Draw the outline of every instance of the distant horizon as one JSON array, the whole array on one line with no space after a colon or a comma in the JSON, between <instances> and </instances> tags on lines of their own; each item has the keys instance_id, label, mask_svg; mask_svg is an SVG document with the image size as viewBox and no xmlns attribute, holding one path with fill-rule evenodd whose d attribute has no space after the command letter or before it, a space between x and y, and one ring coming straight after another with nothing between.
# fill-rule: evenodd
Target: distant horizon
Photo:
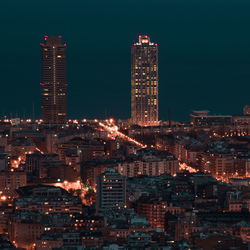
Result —
<instances>
[{"instance_id":1,"label":"distant horizon","mask_svg":"<svg viewBox=\"0 0 250 250\"><path fill-rule=\"evenodd\" d=\"M159 120L168 120L168 108L171 109L172 120L179 121L188 121L191 111L207 109L213 114L241 114L244 106L249 105L250 79L250 35L248 31L250 3L243 0L239 0L236 5L232 2L224 0L213 0L201 2L197 0L186 1L180 0L174 2L169 0L139 0L135 2L130 0L123 4L110 0L104 1L96 0L94 4L91 0L75 2L71 4L65 0L45 1L41 2L11 0L0 4L0 19L2 23L2 38L0 42L0 54L2 59L0 63L1 73L0 117L17 113L21 116L32 117L33 102L35 107L35 117L40 118L40 105L41 89L39 85L40 81L40 43L45 35L61 35L63 40L67 45L68 119L80 118L101 119L108 117L126 119L130 118L130 46L136 41L139 34L148 34L152 41L159 44ZM141 12L142 3L145 11Z\"/></svg>"},{"instance_id":2,"label":"distant horizon","mask_svg":"<svg viewBox=\"0 0 250 250\"><path fill-rule=\"evenodd\" d=\"M89 117L84 116L82 117L67 117L67 121L72 120L85 120L83 119L90 120L106 120L112 118L116 120L129 120L130 118L131 117L125 118L121 118L112 116L102 117L93 117L89 118ZM14 119L27 120L42 120L41 117L34 117L34 119L31 117L13 116L12 118L7 116L6 117L5 119L3 116L0 120L10 120ZM192 110L189 115L192 113L192 112L197 111L208 111L210 115L219 115L232 116L243 115L243 107L241 113L227 114L218 113L214 113L209 110ZM172 122L181 122L188 123L190 119L190 118L188 115L188 119L186 120L175 120L171 119ZM165 119L159 119L159 121L164 122L168 122L169 120L169 118ZM247 106L249 105L244 105Z\"/></svg>"}]
</instances>

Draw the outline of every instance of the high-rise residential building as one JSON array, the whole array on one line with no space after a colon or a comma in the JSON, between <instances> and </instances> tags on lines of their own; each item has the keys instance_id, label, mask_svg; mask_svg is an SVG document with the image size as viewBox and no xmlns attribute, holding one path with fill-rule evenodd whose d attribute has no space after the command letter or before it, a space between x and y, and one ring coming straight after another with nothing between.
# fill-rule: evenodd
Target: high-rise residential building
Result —
<instances>
[{"instance_id":1,"label":"high-rise residential building","mask_svg":"<svg viewBox=\"0 0 250 250\"><path fill-rule=\"evenodd\" d=\"M250 106L246 105L245 105L243 109L243 114L246 115L250 115Z\"/></svg>"},{"instance_id":2,"label":"high-rise residential building","mask_svg":"<svg viewBox=\"0 0 250 250\"><path fill-rule=\"evenodd\" d=\"M151 126L158 125L158 45L151 42L149 37L145 35L139 35L139 42L133 44L131 50L132 61L131 68L131 111L132 115L131 119L133 124L137 124L141 126Z\"/></svg>"},{"instance_id":3,"label":"high-rise residential building","mask_svg":"<svg viewBox=\"0 0 250 250\"><path fill-rule=\"evenodd\" d=\"M112 168L108 168L103 174L99 175L97 183L97 212L118 207L124 207L126 204L126 177L121 175Z\"/></svg>"},{"instance_id":4,"label":"high-rise residential building","mask_svg":"<svg viewBox=\"0 0 250 250\"><path fill-rule=\"evenodd\" d=\"M41 62L42 72L41 76L42 80L40 84L41 84L42 88L42 119L44 123L55 124L63 124L66 120L66 70L66 44L62 43L61 36L45 36L44 43L41 43Z\"/></svg>"}]
</instances>

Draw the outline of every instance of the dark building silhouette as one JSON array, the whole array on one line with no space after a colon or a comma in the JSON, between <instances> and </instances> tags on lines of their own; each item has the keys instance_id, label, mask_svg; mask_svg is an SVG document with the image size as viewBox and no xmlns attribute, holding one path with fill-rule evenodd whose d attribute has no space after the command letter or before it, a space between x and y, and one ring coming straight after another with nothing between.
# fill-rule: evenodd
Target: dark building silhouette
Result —
<instances>
[{"instance_id":1,"label":"dark building silhouette","mask_svg":"<svg viewBox=\"0 0 250 250\"><path fill-rule=\"evenodd\" d=\"M45 36L44 43L41 43L41 55L42 79L41 83L42 89L42 119L44 123L55 124L63 124L66 120L66 44L63 44L61 40L61 36L55 37L51 37Z\"/></svg>"},{"instance_id":2,"label":"dark building silhouette","mask_svg":"<svg viewBox=\"0 0 250 250\"><path fill-rule=\"evenodd\" d=\"M149 126L158 125L158 47L156 43L152 43L149 37L145 35L139 35L139 42L133 44L131 51L132 60L131 69L131 99L132 123L137 124L143 126Z\"/></svg>"}]
</instances>

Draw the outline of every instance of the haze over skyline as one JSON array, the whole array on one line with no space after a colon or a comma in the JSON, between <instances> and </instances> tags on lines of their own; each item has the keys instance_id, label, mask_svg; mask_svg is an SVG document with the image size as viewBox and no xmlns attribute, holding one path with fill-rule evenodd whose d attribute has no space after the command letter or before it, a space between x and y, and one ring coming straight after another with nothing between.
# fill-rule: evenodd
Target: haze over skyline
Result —
<instances>
[{"instance_id":1,"label":"haze over skyline","mask_svg":"<svg viewBox=\"0 0 250 250\"><path fill-rule=\"evenodd\" d=\"M172 118L176 120L188 120L189 113L195 109L208 109L215 113L229 114L234 113L241 113L244 105L249 104L250 78L250 35L248 31L250 22L250 2L243 0L233 1L219 0L205 1L193 0L189 1L151 0L138 1L128 0L123 3L111 0L106 1L96 0L75 1L71 2L62 0L36 2L29 0L21 1L11 0L0 3L0 20L2 24L1 31L0 50L1 60L0 64L1 75L0 116L19 113L22 117L25 111L27 118L32 116L32 103L35 104L36 117L40 117L40 84L41 79L40 60L40 43L45 35L62 35L63 39L67 44L68 118L104 118L106 114L118 118L130 118L130 49L133 42L137 40L138 34L146 34L159 44L159 119L167 119L168 108L172 109Z\"/></svg>"}]
</instances>

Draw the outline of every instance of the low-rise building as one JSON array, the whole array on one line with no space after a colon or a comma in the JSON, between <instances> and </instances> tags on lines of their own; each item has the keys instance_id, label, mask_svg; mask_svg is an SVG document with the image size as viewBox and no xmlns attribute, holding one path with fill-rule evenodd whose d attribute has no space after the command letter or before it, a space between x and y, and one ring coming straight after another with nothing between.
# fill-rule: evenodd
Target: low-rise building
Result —
<instances>
[{"instance_id":1,"label":"low-rise building","mask_svg":"<svg viewBox=\"0 0 250 250\"><path fill-rule=\"evenodd\" d=\"M49 186L44 186L40 185L38 186L29 186L21 188L17 190L19 197L15 199L15 209L17 210L34 211L38 211L42 212L46 214L57 213L65 213L72 214L77 213L82 214L82 203L79 197L76 197L72 195L65 190L59 187Z\"/></svg>"},{"instance_id":2,"label":"low-rise building","mask_svg":"<svg viewBox=\"0 0 250 250\"><path fill-rule=\"evenodd\" d=\"M115 167L120 174L129 177L134 177L142 175L151 176L158 176L164 174L170 174L174 176L178 173L179 169L179 162L171 153L164 151L160 151L149 148L147 149L142 149L138 151L136 155L123 161L119 163L119 165Z\"/></svg>"}]
</instances>

